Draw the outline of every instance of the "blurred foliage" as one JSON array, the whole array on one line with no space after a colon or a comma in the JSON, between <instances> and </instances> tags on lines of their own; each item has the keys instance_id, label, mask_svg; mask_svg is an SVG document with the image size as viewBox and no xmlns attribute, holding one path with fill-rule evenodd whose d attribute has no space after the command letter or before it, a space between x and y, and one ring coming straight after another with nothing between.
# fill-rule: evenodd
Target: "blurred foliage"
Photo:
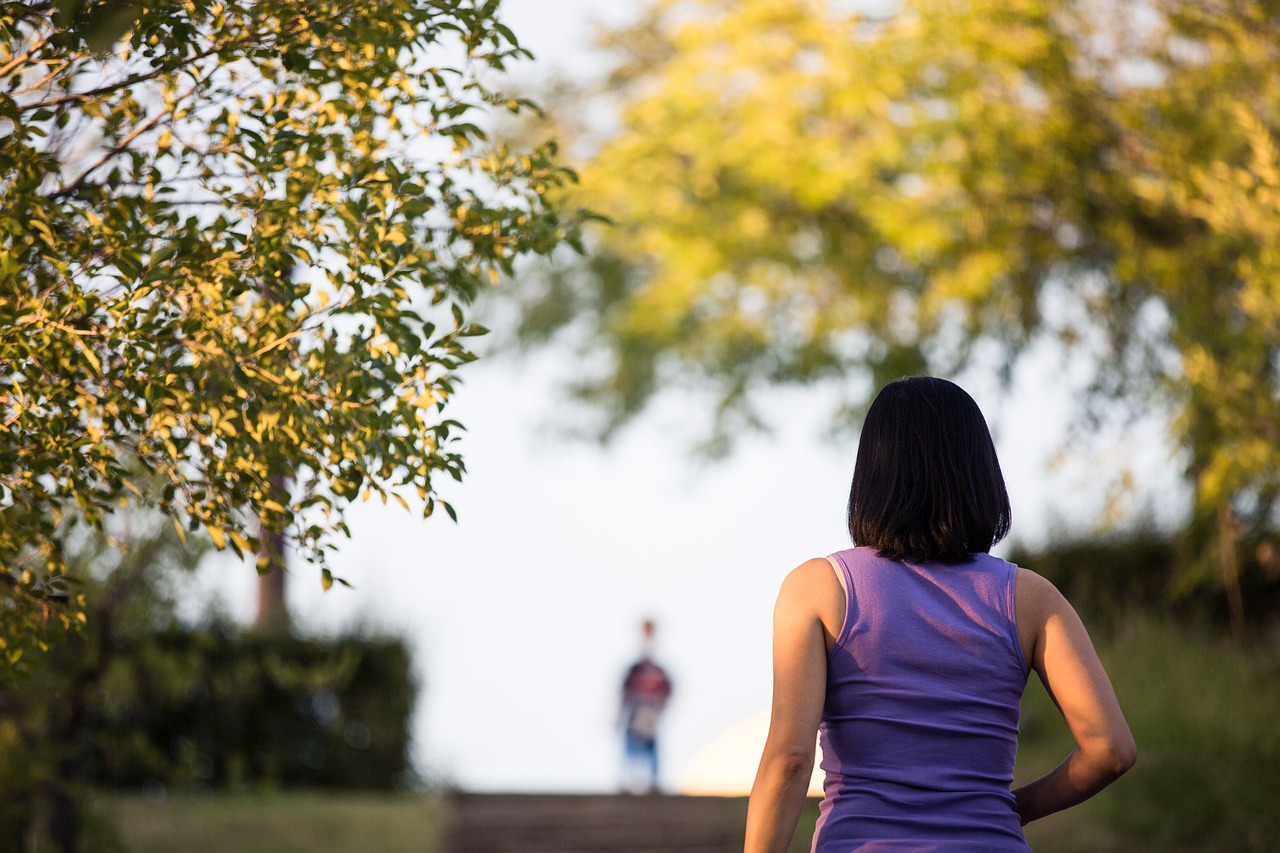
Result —
<instances>
[{"instance_id":1,"label":"blurred foliage","mask_svg":"<svg viewBox=\"0 0 1280 853\"><path fill-rule=\"evenodd\" d=\"M176 621L173 601L180 570L193 567L210 545L180 539L168 520L154 511L112 516L113 537L105 542L86 524L66 547L69 577L76 581L86 601L87 629L70 635L30 662L24 677L0 682L0 840L0 851L26 851L35 838L65 850L111 836L106 818L87 808L90 787L139 789L154 799L168 794L299 786L388 791L414 782L409 761L410 722L417 690L407 646L399 639L349 636L329 640L247 632L220 619L196 628Z\"/></svg>"},{"instance_id":2,"label":"blurred foliage","mask_svg":"<svg viewBox=\"0 0 1280 853\"><path fill-rule=\"evenodd\" d=\"M145 648L118 663L103 679L87 722L95 742L87 779L98 788L169 789L194 793L215 788L235 790L302 786L354 790L394 790L414 782L409 761L410 722L417 691L408 650L403 640L348 636L330 640L249 633L224 623L205 628L175 628L150 636Z\"/></svg>"},{"instance_id":3,"label":"blurred foliage","mask_svg":"<svg viewBox=\"0 0 1280 853\"><path fill-rule=\"evenodd\" d=\"M75 849L82 842L102 839L102 821L85 807L83 796L92 757L101 746L93 721L102 703L111 701L103 686L111 673L132 656L145 656L157 633L173 625L176 582L182 571L192 569L211 545L201 536L181 537L163 515L131 508L108 517L102 530L75 520L63 530L59 548L68 562L64 580L73 585L83 599L88 626L53 643L49 653L29 659L21 674L0 679L0 852L24 853L30 849Z\"/></svg>"},{"instance_id":4,"label":"blurred foliage","mask_svg":"<svg viewBox=\"0 0 1280 853\"><path fill-rule=\"evenodd\" d=\"M1226 627L1232 616L1228 593L1221 588L1201 587L1182 593L1175 583L1181 562L1181 545L1174 536L1154 530L1117 531L1108 535L1057 541L1035 551L1017 545L1009 552L1010 561L1032 569L1058 586L1089 624L1116 631L1129 620L1134 612L1158 612L1190 625ZM1275 628L1280 602L1280 557L1272 537L1241 544L1242 588L1244 602L1243 621L1255 637Z\"/></svg>"},{"instance_id":5,"label":"blurred foliage","mask_svg":"<svg viewBox=\"0 0 1280 853\"><path fill-rule=\"evenodd\" d=\"M323 564L349 500L419 495L427 512L454 509L437 498L438 476L462 477L464 467L454 443L460 425L442 415L459 367L473 358L465 338L485 331L466 320L472 297L522 257L576 242L575 225L550 203L548 194L572 176L555 160L554 145L519 151L488 143L478 121L532 105L496 92L485 81L528 54L496 16L498 0L376 0L369 2L49 0L0 3L0 596L0 667L12 666L55 622L66 628L82 621L85 602L63 583L59 530L71 511L98 525L123 497L140 491L129 465L163 481L154 501L180 530L205 530L216 546L249 555L259 550L257 518L267 531L287 531L329 586L336 580ZM287 475L295 486L282 500L270 484Z\"/></svg>"},{"instance_id":6,"label":"blurred foliage","mask_svg":"<svg viewBox=\"0 0 1280 853\"><path fill-rule=\"evenodd\" d=\"M1094 637L1139 747L1139 762L1130 772L1089 802L1027 827L1028 840L1036 850L1084 853L1133 850L1270 852L1280 836L1280 812L1273 807L1280 780L1280 729L1274 725L1275 708L1280 707L1280 650L1275 637L1244 645L1224 639L1220 633L1132 608L1123 623ZM1069 732L1045 691L1033 683L1024 698L1021 725L1018 780L1051 771L1074 746Z\"/></svg>"},{"instance_id":7,"label":"blurred foliage","mask_svg":"<svg viewBox=\"0 0 1280 853\"><path fill-rule=\"evenodd\" d=\"M562 137L586 153L581 182L571 195L615 223L599 231L591 258L525 281L525 340L544 339L572 322L604 364L576 389L607 414L606 433L640 410L659 389L682 382L716 389L719 428L729 433L758 421L752 392L772 384L837 380L848 397L843 415L855 419L869 391L902 374L995 367L1005 379L1032 342L1057 341L1068 358L1091 369L1082 422L1155 410L1172 413L1171 434L1195 497L1190 540L1178 580L1184 592L1203 585L1239 591L1239 545L1275 528L1280 478L1280 102L1280 6L1267 2L1011 0L920 0L866 5L830 0L654 0L640 21L605 35L614 70L601 88L581 89L563 105ZM614 108L616 121L580 122L588 108Z\"/></svg>"}]
</instances>

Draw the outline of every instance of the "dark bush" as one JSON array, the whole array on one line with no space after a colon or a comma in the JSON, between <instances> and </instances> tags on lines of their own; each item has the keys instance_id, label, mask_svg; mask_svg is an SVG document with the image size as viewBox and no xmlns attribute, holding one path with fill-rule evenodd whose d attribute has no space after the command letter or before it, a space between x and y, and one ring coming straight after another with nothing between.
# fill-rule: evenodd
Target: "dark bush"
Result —
<instances>
[{"instance_id":1,"label":"dark bush","mask_svg":"<svg viewBox=\"0 0 1280 853\"><path fill-rule=\"evenodd\" d=\"M136 788L160 784L199 789L271 786L388 790L410 783L409 726L416 692L409 653L402 640L348 637L326 640L249 633L221 626L199 629L170 629L158 634L136 654L119 658L92 699L86 723L93 746L87 779L101 787Z\"/></svg>"},{"instance_id":2,"label":"dark bush","mask_svg":"<svg viewBox=\"0 0 1280 853\"><path fill-rule=\"evenodd\" d=\"M69 849L77 837L91 850L88 834L97 820L88 792L92 787L195 791L215 788L304 787L382 790L410 784L409 727L416 691L408 648L402 640L354 635L328 640L249 632L221 620L200 628L182 624L174 617L178 570L196 566L205 546L177 536L172 525L151 523L143 514L127 519L128 548L89 534L76 537L78 560L70 583L85 597L87 621L39 656L20 674L0 668L0 853L39 849Z\"/></svg>"},{"instance_id":3,"label":"dark bush","mask_svg":"<svg viewBox=\"0 0 1280 853\"><path fill-rule=\"evenodd\" d=\"M1206 623L1225 627L1229 618L1226 594L1211 567L1195 567L1195 571L1187 571L1187 554L1176 537L1154 531L1133 531L1104 536L1064 539L1034 550L1018 545L1011 549L1009 559L1046 577L1058 587L1089 622L1113 627L1122 623L1135 607L1165 613L1193 623ZM1240 581L1246 623L1260 628L1280 619L1280 570L1268 551L1269 539L1261 542L1240 544ZM1188 578L1199 579L1190 584Z\"/></svg>"}]
</instances>

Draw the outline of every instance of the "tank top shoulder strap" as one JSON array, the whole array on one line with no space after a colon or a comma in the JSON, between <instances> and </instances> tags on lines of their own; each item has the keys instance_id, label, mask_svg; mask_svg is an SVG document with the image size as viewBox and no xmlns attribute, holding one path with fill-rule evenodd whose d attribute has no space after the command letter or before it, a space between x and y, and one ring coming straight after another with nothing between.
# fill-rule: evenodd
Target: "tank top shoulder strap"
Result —
<instances>
[{"instance_id":1,"label":"tank top shoulder strap","mask_svg":"<svg viewBox=\"0 0 1280 853\"><path fill-rule=\"evenodd\" d=\"M844 565L842 561L838 560L835 554L830 554L825 557L831 566L844 592L848 596L851 584L851 580L848 576L848 569Z\"/></svg>"},{"instance_id":2,"label":"tank top shoulder strap","mask_svg":"<svg viewBox=\"0 0 1280 853\"><path fill-rule=\"evenodd\" d=\"M834 643L828 653L829 658L840 647L846 643L852 630L853 624L856 620L858 608L855 596L855 585L853 575L847 557L851 552L830 553L826 558L833 570L845 594L845 609L843 621Z\"/></svg>"},{"instance_id":3,"label":"tank top shoulder strap","mask_svg":"<svg viewBox=\"0 0 1280 853\"><path fill-rule=\"evenodd\" d=\"M996 587L994 599L1006 626L1008 640L1018 660L1023 664L1024 674L1029 674L1030 665L1026 658L1021 641L1017 618L1016 595L1016 587L1018 566L1005 560L984 553L978 557L993 567L993 574Z\"/></svg>"}]
</instances>

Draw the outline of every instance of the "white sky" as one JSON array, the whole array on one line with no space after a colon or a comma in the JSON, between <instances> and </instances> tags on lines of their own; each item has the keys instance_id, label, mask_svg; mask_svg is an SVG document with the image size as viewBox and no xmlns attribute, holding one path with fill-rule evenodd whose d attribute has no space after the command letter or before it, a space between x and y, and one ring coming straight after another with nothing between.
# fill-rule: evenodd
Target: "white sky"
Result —
<instances>
[{"instance_id":1,"label":"white sky","mask_svg":"<svg viewBox=\"0 0 1280 853\"><path fill-rule=\"evenodd\" d=\"M661 739L665 781L675 787L700 747L769 704L770 613L778 585L787 571L805 559L847 547L843 512L855 449L852 441L838 447L821 439L831 401L789 391L769 398L782 426L772 438L749 437L727 461L707 464L690 458L689 408L708 404L695 398L666 399L607 448L565 442L543 427L553 418L557 393L550 378L570 366L565 353L547 352L530 358L495 357L468 367L450 415L466 424L467 479L444 492L460 513L457 526L442 517L425 522L393 506L360 505L349 516L353 539L343 543L333 568L357 587L322 593L313 569L296 566L289 604L303 629L327 633L358 625L405 635L413 646L423 685L415 728L415 756L428 777L477 790L606 791L617 787L620 748L614 725L621 674L639 647L639 620L651 614L658 622L657 656L672 672L676 688ZM980 384L967 385L994 427L1014 507L1014 538L1040 543L1057 524L1088 525L1098 512L1105 472L1118 459L1135 462L1145 494L1178 495L1178 477L1152 424L1141 425L1105 443L1103 455L1088 459L1067 454L1067 464L1049 473L1047 460L1061 448L1071 386L1052 355L1042 354L1021 369L1011 400ZM595 15L623 21L638 5L634 0L504 0L505 20L544 66L589 74L595 67L585 49ZM255 577L251 567L219 561L202 570L194 602L218 596L231 613L246 620L252 616ZM1168 500L1156 510L1165 517L1178 509Z\"/></svg>"}]
</instances>

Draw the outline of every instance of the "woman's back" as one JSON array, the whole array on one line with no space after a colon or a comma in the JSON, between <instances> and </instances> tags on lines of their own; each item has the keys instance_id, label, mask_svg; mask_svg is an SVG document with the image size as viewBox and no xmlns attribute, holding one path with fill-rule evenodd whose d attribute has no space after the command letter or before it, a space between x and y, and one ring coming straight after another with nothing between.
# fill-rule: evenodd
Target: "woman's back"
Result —
<instances>
[{"instance_id":1,"label":"woman's back","mask_svg":"<svg viewBox=\"0 0 1280 853\"><path fill-rule=\"evenodd\" d=\"M1027 850L1010 788L1016 751L1019 707L1028 671L1015 620L1015 566L982 553L962 564L915 564L880 558L872 548L855 548L832 555L848 592L843 628L828 656L827 690L820 728L826 791L814 841L814 851L868 849Z\"/></svg>"},{"instance_id":2,"label":"woman's back","mask_svg":"<svg viewBox=\"0 0 1280 853\"><path fill-rule=\"evenodd\" d=\"M1133 766L1137 751L1108 677L1076 612L1049 581L986 554L1009 530L1012 510L990 433L976 402L954 383L933 377L906 377L882 387L864 418L847 508L848 533L859 547L833 555L838 573L823 559L809 559L786 575L774 611L774 689L770 726L748 809L745 853L785 853L802 811L816 731L823 741L826 793L813 848L821 853L880 850L1027 851L1020 825L1085 801ZM1020 702L1030 662L1062 714L1077 746L1056 769L1011 792Z\"/></svg>"}]
</instances>

